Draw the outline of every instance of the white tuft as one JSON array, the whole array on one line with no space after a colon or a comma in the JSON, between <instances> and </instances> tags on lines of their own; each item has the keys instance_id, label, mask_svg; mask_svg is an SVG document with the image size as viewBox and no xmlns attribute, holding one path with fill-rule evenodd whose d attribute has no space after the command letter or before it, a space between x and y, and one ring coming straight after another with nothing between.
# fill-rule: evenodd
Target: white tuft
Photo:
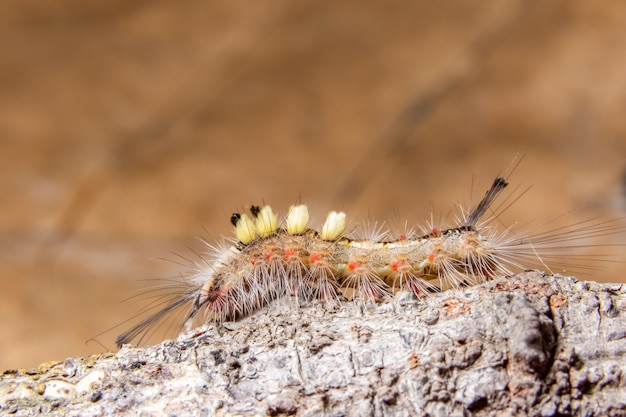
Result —
<instances>
[{"instance_id":1,"label":"white tuft","mask_svg":"<svg viewBox=\"0 0 626 417\"><path fill-rule=\"evenodd\" d=\"M258 237L257 229L253 221L246 213L242 214L235 227L235 234L237 238L241 243L245 244L249 243Z\"/></svg>"},{"instance_id":2,"label":"white tuft","mask_svg":"<svg viewBox=\"0 0 626 417\"><path fill-rule=\"evenodd\" d=\"M347 227L347 215L343 212L339 212L331 211L328 216L322 228L320 235L322 239L327 240L335 240L339 238L345 231Z\"/></svg>"},{"instance_id":3,"label":"white tuft","mask_svg":"<svg viewBox=\"0 0 626 417\"><path fill-rule=\"evenodd\" d=\"M276 232L277 228L277 217L270 206L266 204L259 212L256 217L256 228L260 237L266 237Z\"/></svg>"},{"instance_id":4,"label":"white tuft","mask_svg":"<svg viewBox=\"0 0 626 417\"><path fill-rule=\"evenodd\" d=\"M304 232L307 226L309 220L309 216L308 209L306 205L300 205L296 206L292 206L290 207L286 222L287 232L292 235L296 234L300 234Z\"/></svg>"}]
</instances>

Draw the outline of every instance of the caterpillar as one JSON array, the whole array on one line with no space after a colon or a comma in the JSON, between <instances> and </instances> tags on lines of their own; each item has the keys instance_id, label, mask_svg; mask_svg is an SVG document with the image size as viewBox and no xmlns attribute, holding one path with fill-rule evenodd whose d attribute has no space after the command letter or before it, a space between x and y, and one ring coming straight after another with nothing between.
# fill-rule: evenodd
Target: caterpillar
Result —
<instances>
[{"instance_id":1,"label":"caterpillar","mask_svg":"<svg viewBox=\"0 0 626 417\"><path fill-rule=\"evenodd\" d=\"M175 311L185 309L184 324L188 329L195 318L201 317L205 320L227 321L242 318L287 295L293 295L303 299L343 300L345 292L350 291L362 302L376 302L402 291L413 293L417 297L464 285L471 285L511 274L534 265L547 266L545 261L562 259L567 250L578 246L577 239L616 233L614 222L585 222L537 235L519 234L509 229L500 232L493 224L498 215L492 209L493 202L509 184L504 177L498 176L476 206L461 213L457 226L441 230L433 227L419 234L411 230L390 240L384 233L371 239L352 239L347 233L347 215L343 212L331 211L319 231L309 227L309 213L306 205L292 205L282 223L270 206L252 206L249 213L235 213L229 218L234 228L235 237L218 246L207 244L215 253L202 263L167 304L117 337L116 344L120 347L143 335L162 319Z\"/></svg>"}]
</instances>

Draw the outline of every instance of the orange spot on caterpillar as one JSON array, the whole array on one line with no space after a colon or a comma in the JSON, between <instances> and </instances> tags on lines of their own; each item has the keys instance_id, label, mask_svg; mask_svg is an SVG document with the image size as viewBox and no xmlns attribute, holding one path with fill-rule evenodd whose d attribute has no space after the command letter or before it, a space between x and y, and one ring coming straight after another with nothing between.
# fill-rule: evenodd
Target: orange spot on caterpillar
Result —
<instances>
[{"instance_id":1,"label":"orange spot on caterpillar","mask_svg":"<svg viewBox=\"0 0 626 417\"><path fill-rule=\"evenodd\" d=\"M317 253L316 254L315 252L310 255L309 262L312 264L322 261L322 257Z\"/></svg>"},{"instance_id":2,"label":"orange spot on caterpillar","mask_svg":"<svg viewBox=\"0 0 626 417\"><path fill-rule=\"evenodd\" d=\"M427 259L429 263L433 263L435 260L437 256L437 254L436 253L432 253L427 256Z\"/></svg>"},{"instance_id":3,"label":"orange spot on caterpillar","mask_svg":"<svg viewBox=\"0 0 626 417\"><path fill-rule=\"evenodd\" d=\"M360 268L362 263L354 261L350 261L347 265L347 269L351 271L354 271Z\"/></svg>"}]
</instances>

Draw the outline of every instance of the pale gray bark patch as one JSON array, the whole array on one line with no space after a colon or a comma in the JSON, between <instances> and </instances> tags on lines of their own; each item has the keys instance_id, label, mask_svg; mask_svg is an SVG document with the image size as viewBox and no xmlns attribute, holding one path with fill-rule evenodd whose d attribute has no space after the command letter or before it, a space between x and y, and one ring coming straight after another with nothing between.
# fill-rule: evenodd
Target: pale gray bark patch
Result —
<instances>
[{"instance_id":1,"label":"pale gray bark patch","mask_svg":"<svg viewBox=\"0 0 626 417\"><path fill-rule=\"evenodd\" d=\"M140 348L123 347L117 354L104 354L41 365L40 369L5 371L0 382L0 414L26 416L39 414L71 416L146 415L222 415L241 414L319 416L357 415L362 416L452 416L553 415L626 416L626 298L622 284L601 284L536 272L529 272L480 285L446 292L419 301L406 296L379 305L351 302L329 305L316 301L296 308L294 300L285 300L238 322L207 325L156 346Z\"/></svg>"}]
</instances>

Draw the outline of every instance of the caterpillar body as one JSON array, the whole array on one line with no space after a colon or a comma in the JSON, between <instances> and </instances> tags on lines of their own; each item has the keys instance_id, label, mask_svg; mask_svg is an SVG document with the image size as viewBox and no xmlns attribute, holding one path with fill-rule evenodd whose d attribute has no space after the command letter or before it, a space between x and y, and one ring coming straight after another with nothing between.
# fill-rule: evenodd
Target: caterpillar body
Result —
<instances>
[{"instance_id":1,"label":"caterpillar body","mask_svg":"<svg viewBox=\"0 0 626 417\"><path fill-rule=\"evenodd\" d=\"M399 291L408 291L419 297L460 285L470 285L507 275L534 265L546 265L538 253L545 249L557 260L563 257L560 251L578 246L575 239L615 233L615 225L610 222L587 223L535 236L520 235L508 229L500 233L491 224L498 214L486 215L495 199L508 184L505 178L497 177L480 202L472 209L462 215L456 227L440 230L432 228L421 234L410 232L402 234L395 239L354 239L346 236L347 222L345 213L331 211L319 232L308 227L309 213L305 205L292 206L282 224L270 206L252 206L249 214L234 213L231 218L236 238L221 247L212 247L216 253L212 258L205 261L166 305L119 336L115 341L119 347L143 335L164 317L179 309L186 309L184 322L188 328L196 317L203 317L207 320L225 321L241 318L286 295L293 295L305 299L341 300L346 291L352 291L358 299L375 302Z\"/></svg>"}]
</instances>

